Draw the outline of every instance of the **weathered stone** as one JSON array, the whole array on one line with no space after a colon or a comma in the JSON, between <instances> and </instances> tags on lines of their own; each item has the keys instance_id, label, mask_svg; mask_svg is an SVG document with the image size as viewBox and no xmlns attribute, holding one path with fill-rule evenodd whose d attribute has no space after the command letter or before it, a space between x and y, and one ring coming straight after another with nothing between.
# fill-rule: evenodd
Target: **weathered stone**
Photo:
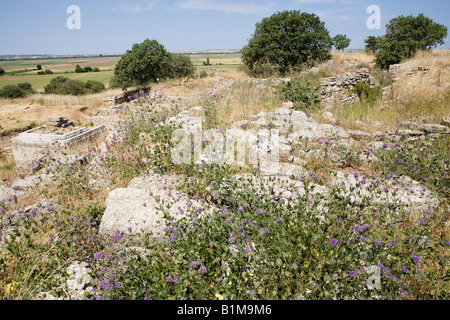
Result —
<instances>
[{"instance_id":1,"label":"weathered stone","mask_svg":"<svg viewBox=\"0 0 450 320\"><path fill-rule=\"evenodd\" d=\"M450 133L450 128L446 126L437 124L425 124L421 126L421 131L425 132L427 134L443 134Z\"/></svg>"},{"instance_id":2,"label":"weathered stone","mask_svg":"<svg viewBox=\"0 0 450 320\"><path fill-rule=\"evenodd\" d=\"M92 270L86 262L81 262L75 261L68 267L66 271L70 276L66 281L67 289L69 296L71 300L85 300L84 292L89 290L92 283L94 279L90 274Z\"/></svg>"},{"instance_id":3,"label":"weathered stone","mask_svg":"<svg viewBox=\"0 0 450 320\"><path fill-rule=\"evenodd\" d=\"M371 197L373 193L372 188L378 188L383 191L377 196L371 199L371 203L378 206L385 205L394 205L398 208L401 208L409 211L412 213L423 212L439 204L439 201L435 198L433 194L419 183L405 176L394 177L389 180L382 182L373 176L361 176L354 174L348 174L343 172L337 171L331 182L333 186L339 186L341 189L339 195L350 199L352 203L361 203L365 197Z\"/></svg>"},{"instance_id":4,"label":"weathered stone","mask_svg":"<svg viewBox=\"0 0 450 320\"><path fill-rule=\"evenodd\" d=\"M61 122L65 119L62 117L48 117L47 120L48 118L48 122Z\"/></svg>"},{"instance_id":5,"label":"weathered stone","mask_svg":"<svg viewBox=\"0 0 450 320\"><path fill-rule=\"evenodd\" d=\"M372 137L372 135L362 131L358 130L347 130L347 132L350 136L352 138L356 140L370 140Z\"/></svg>"},{"instance_id":6,"label":"weathered stone","mask_svg":"<svg viewBox=\"0 0 450 320\"><path fill-rule=\"evenodd\" d=\"M24 132L11 140L14 157L17 171L21 174L32 174L36 165L36 161L40 158L43 153L51 152L56 156L64 153L74 146L84 144L91 138L100 134L104 128L102 125L94 128L84 127L75 130L62 135L58 134L43 134L35 133L35 131L46 127L41 127Z\"/></svg>"},{"instance_id":7,"label":"weathered stone","mask_svg":"<svg viewBox=\"0 0 450 320\"><path fill-rule=\"evenodd\" d=\"M448 118L442 118L441 121L441 125L445 126L450 128L450 117L446 117Z\"/></svg>"},{"instance_id":8,"label":"weathered stone","mask_svg":"<svg viewBox=\"0 0 450 320\"><path fill-rule=\"evenodd\" d=\"M201 207L202 209L199 215L208 213L210 209L197 201L191 199L186 195L176 190L177 180L181 178L174 176L162 176L155 174L132 179L127 188L116 189L110 192L106 201L106 209L103 215L100 225L100 232L106 232L113 233L117 230L123 231L127 235L134 236L139 235L141 231L152 233L154 237L160 237L170 221L164 217L164 212L173 221L186 217L186 212L192 208L195 210Z\"/></svg>"}]
</instances>

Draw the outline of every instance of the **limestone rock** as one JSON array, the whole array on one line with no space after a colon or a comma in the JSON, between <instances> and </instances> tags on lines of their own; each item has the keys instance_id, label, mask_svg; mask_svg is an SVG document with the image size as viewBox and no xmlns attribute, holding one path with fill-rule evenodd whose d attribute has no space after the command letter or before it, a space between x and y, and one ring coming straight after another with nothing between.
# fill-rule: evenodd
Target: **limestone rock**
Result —
<instances>
[{"instance_id":1,"label":"limestone rock","mask_svg":"<svg viewBox=\"0 0 450 320\"><path fill-rule=\"evenodd\" d=\"M450 128L446 126L442 125L434 124L425 124L421 126L421 131L425 132L427 134L443 134L450 133Z\"/></svg>"},{"instance_id":2,"label":"limestone rock","mask_svg":"<svg viewBox=\"0 0 450 320\"><path fill-rule=\"evenodd\" d=\"M117 230L123 231L127 235L138 235L142 231L153 233L154 238L160 236L163 230L167 226L170 221L180 219L186 217L186 212L192 208L196 210L202 208L200 214L204 214L210 211L204 205L195 200L191 199L186 195L174 189L177 177L164 177L156 174L136 178L131 181L127 188L122 188L111 191L109 194L105 204L106 208L100 224L100 231L104 233L108 232L113 234ZM167 214L170 220L165 219L164 214Z\"/></svg>"},{"instance_id":3,"label":"limestone rock","mask_svg":"<svg viewBox=\"0 0 450 320\"><path fill-rule=\"evenodd\" d=\"M71 300L85 300L84 292L88 290L94 279L90 274L92 270L86 262L81 262L75 261L67 268L67 272L70 276L66 281L68 292Z\"/></svg>"},{"instance_id":4,"label":"limestone rock","mask_svg":"<svg viewBox=\"0 0 450 320\"><path fill-rule=\"evenodd\" d=\"M450 128L450 117L445 117L447 118L442 118L441 123L441 125L446 126Z\"/></svg>"}]
</instances>

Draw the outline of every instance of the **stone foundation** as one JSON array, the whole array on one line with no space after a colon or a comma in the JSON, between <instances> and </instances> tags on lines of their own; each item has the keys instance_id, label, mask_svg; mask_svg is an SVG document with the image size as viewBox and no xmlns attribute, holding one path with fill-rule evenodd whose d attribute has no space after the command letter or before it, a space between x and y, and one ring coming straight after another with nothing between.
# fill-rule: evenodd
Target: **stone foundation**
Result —
<instances>
[{"instance_id":1,"label":"stone foundation","mask_svg":"<svg viewBox=\"0 0 450 320\"><path fill-rule=\"evenodd\" d=\"M21 174L32 174L36 165L35 161L41 157L43 153L52 152L52 155L62 155L68 152L75 147L88 143L90 139L97 137L103 130L105 126L100 126L92 128L87 127L77 128L65 134L36 133L46 128L46 126L42 126L25 132L20 134L11 140L13 153L16 163L16 169Z\"/></svg>"}]
</instances>

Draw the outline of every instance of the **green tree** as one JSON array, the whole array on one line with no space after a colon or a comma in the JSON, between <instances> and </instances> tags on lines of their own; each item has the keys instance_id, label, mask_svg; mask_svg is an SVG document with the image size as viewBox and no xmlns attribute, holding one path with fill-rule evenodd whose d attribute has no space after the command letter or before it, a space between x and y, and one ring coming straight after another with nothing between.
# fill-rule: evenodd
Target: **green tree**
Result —
<instances>
[{"instance_id":1,"label":"green tree","mask_svg":"<svg viewBox=\"0 0 450 320\"><path fill-rule=\"evenodd\" d=\"M81 66L77 64L75 70L76 73L82 73L86 71L84 69L80 67Z\"/></svg>"},{"instance_id":2,"label":"green tree","mask_svg":"<svg viewBox=\"0 0 450 320\"><path fill-rule=\"evenodd\" d=\"M364 40L365 44L366 53L367 52L377 53L377 52L380 48L380 42L381 38L380 37L370 36L368 38Z\"/></svg>"},{"instance_id":3,"label":"green tree","mask_svg":"<svg viewBox=\"0 0 450 320\"><path fill-rule=\"evenodd\" d=\"M348 36L341 34L337 34L336 36L332 38L332 42L336 50L341 50L343 51L350 46L351 41L352 40L346 37Z\"/></svg>"},{"instance_id":4,"label":"green tree","mask_svg":"<svg viewBox=\"0 0 450 320\"><path fill-rule=\"evenodd\" d=\"M168 52L166 50L163 45L154 40L148 39L139 44L134 44L131 50L128 50L126 54L122 57L115 67L114 73L117 77L117 80L123 90L133 86L145 86L151 83L156 83L170 77L172 73L172 55Z\"/></svg>"},{"instance_id":5,"label":"green tree","mask_svg":"<svg viewBox=\"0 0 450 320\"><path fill-rule=\"evenodd\" d=\"M42 69L42 65L38 64L37 66L37 70L41 70Z\"/></svg>"},{"instance_id":6,"label":"green tree","mask_svg":"<svg viewBox=\"0 0 450 320\"><path fill-rule=\"evenodd\" d=\"M20 83L16 85L23 91L27 93L32 93L35 91L32 88L32 84L28 82L23 82L25 83Z\"/></svg>"},{"instance_id":7,"label":"green tree","mask_svg":"<svg viewBox=\"0 0 450 320\"><path fill-rule=\"evenodd\" d=\"M379 39L379 50L376 61L377 65L387 70L390 65L398 63L413 56L418 50L430 50L438 45L444 44L444 39L446 38L448 29L443 25L437 23L420 13L417 17L411 16L399 16L391 20L386 27L386 34Z\"/></svg>"},{"instance_id":8,"label":"green tree","mask_svg":"<svg viewBox=\"0 0 450 320\"><path fill-rule=\"evenodd\" d=\"M0 97L7 98L21 98L26 97L27 93L16 85L7 85L0 89Z\"/></svg>"},{"instance_id":9,"label":"green tree","mask_svg":"<svg viewBox=\"0 0 450 320\"><path fill-rule=\"evenodd\" d=\"M183 78L188 77L194 75L195 71L195 68L189 56L188 55L178 54L172 54L172 73L170 77L173 78Z\"/></svg>"},{"instance_id":10,"label":"green tree","mask_svg":"<svg viewBox=\"0 0 450 320\"><path fill-rule=\"evenodd\" d=\"M102 82L92 80L88 80L86 83L85 87L88 89L89 93L98 93L103 91L106 89L104 84L100 83Z\"/></svg>"},{"instance_id":11,"label":"green tree","mask_svg":"<svg viewBox=\"0 0 450 320\"><path fill-rule=\"evenodd\" d=\"M324 24L319 17L314 14L302 13L296 10L278 12L256 24L256 29L248 43L242 50L242 59L245 65L251 70L257 66L268 62L276 67L281 74L285 74L294 68L299 68L305 65L312 65L317 62L325 61L331 58L330 54L332 43L329 33Z\"/></svg>"},{"instance_id":12,"label":"green tree","mask_svg":"<svg viewBox=\"0 0 450 320\"><path fill-rule=\"evenodd\" d=\"M0 67L0 76L3 76L5 74L5 70L4 69Z\"/></svg>"},{"instance_id":13,"label":"green tree","mask_svg":"<svg viewBox=\"0 0 450 320\"><path fill-rule=\"evenodd\" d=\"M49 93L50 94L55 93L56 95L57 91L56 93L57 88L67 81L69 80L69 78L61 76L59 76L50 80L50 83L48 84L44 87L45 93Z\"/></svg>"}]
</instances>

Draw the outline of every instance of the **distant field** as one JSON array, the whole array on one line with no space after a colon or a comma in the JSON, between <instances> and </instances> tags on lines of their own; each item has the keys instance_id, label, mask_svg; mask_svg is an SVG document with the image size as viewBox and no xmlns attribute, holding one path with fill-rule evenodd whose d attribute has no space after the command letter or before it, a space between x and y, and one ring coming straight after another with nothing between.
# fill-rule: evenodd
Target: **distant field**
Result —
<instances>
[{"instance_id":1,"label":"distant field","mask_svg":"<svg viewBox=\"0 0 450 320\"><path fill-rule=\"evenodd\" d=\"M6 75L0 78L0 88L6 85L27 82L31 83L34 89L43 89L49 83L51 79L57 76L64 76L73 79L84 80L82 81L93 80L99 81L107 85L112 76L115 64L119 61L120 57L82 57L84 58L64 59L50 59L26 60L0 61L0 67L6 71ZM93 68L98 67L101 72L77 73L73 73L77 64L83 67L89 66ZM42 67L42 71L48 69L55 73L48 75L37 75L37 66L39 63Z\"/></svg>"},{"instance_id":2,"label":"distant field","mask_svg":"<svg viewBox=\"0 0 450 320\"><path fill-rule=\"evenodd\" d=\"M91 80L95 80L107 85L114 72L113 69L109 71L94 72L84 73L71 73L67 74L63 73L57 73L49 75L36 75L38 74L31 75L9 76L5 76L0 78L0 88L6 85L15 84L26 82L31 83L34 89L42 89L49 83L51 79L57 76L63 76L72 79L80 80L84 81Z\"/></svg>"},{"instance_id":3,"label":"distant field","mask_svg":"<svg viewBox=\"0 0 450 320\"><path fill-rule=\"evenodd\" d=\"M0 78L0 88L6 85L22 83L27 82L31 83L33 88L41 92L51 79L57 76L63 76L84 81L91 80L100 81L107 86L114 72L114 67L121 57L81 57L83 58L59 59L20 60L6 61L0 61L0 67L6 71L6 75ZM205 71L210 72L237 72L241 63L241 54L235 53L230 54L224 53L214 53L206 54L191 54L190 57L196 68L197 72ZM78 73L74 73L75 68L78 63L82 68L87 66L100 68L100 72ZM48 75L37 75L38 71L36 67L39 63L42 67L42 71L48 69L55 73ZM204 66L202 63L206 61L209 56L211 66Z\"/></svg>"},{"instance_id":4,"label":"distant field","mask_svg":"<svg viewBox=\"0 0 450 320\"><path fill-rule=\"evenodd\" d=\"M241 58L241 54L237 53L227 54L209 54L196 54L190 55L191 60L196 67L198 72L204 71L225 72L236 72L242 64ZM204 66L202 62L206 62L209 56L211 66Z\"/></svg>"}]
</instances>

